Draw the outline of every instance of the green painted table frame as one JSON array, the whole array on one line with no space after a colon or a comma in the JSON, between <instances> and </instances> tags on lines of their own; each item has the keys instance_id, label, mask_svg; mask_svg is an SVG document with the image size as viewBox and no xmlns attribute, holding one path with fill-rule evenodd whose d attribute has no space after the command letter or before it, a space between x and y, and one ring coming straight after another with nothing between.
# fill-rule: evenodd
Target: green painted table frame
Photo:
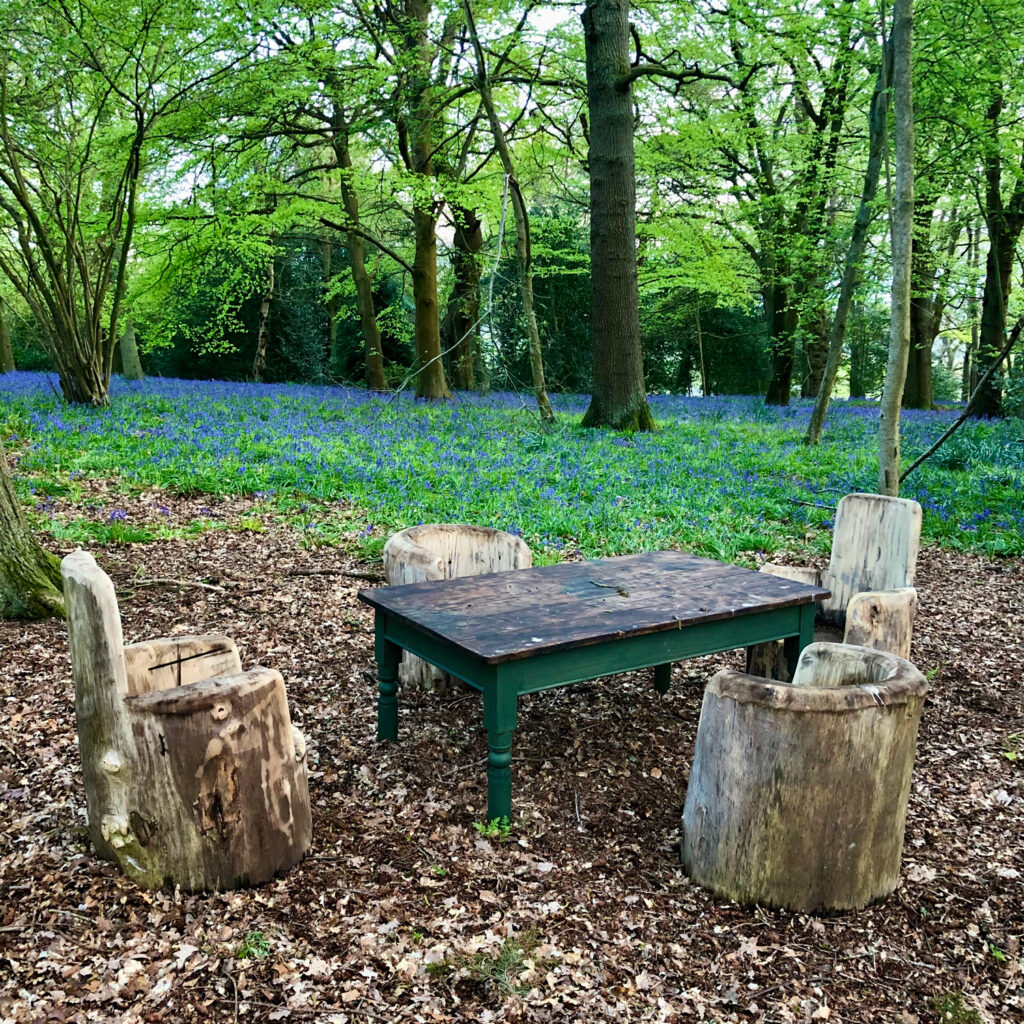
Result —
<instances>
[{"instance_id":1,"label":"green painted table frame","mask_svg":"<svg viewBox=\"0 0 1024 1024\"><path fill-rule=\"evenodd\" d=\"M654 688L662 694L669 691L672 662L782 639L791 677L801 652L813 639L815 602L751 612L734 617L641 635L601 639L598 643L533 655L492 665L449 642L375 608L375 651L378 674L378 740L398 740L398 669L402 650L409 651L482 692L484 725L488 735L488 821L511 816L511 753L519 696L624 672L654 667Z\"/></svg>"}]
</instances>

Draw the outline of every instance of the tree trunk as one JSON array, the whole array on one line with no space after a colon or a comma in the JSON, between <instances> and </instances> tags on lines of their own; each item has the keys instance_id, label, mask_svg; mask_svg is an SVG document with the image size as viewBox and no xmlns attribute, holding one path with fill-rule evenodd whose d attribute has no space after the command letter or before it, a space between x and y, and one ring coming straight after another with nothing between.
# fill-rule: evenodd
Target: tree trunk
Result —
<instances>
[{"instance_id":1,"label":"tree trunk","mask_svg":"<svg viewBox=\"0 0 1024 1024\"><path fill-rule=\"evenodd\" d=\"M891 224L893 268L890 339L886 375L880 406L879 439L879 494L897 496L899 492L900 438L899 418L910 344L910 279L914 205L913 166L913 111L911 77L912 55L912 0L895 0L893 10L892 46L893 50L893 107L895 118L895 172L894 205Z\"/></svg>"},{"instance_id":2,"label":"tree trunk","mask_svg":"<svg viewBox=\"0 0 1024 1024\"><path fill-rule=\"evenodd\" d=\"M57 559L40 546L32 534L16 495L4 452L0 447L0 617L37 619L64 614L64 601L62 597L59 564Z\"/></svg>"},{"instance_id":3,"label":"tree trunk","mask_svg":"<svg viewBox=\"0 0 1024 1024\"><path fill-rule=\"evenodd\" d=\"M813 644L804 650L792 686L726 670L714 675L705 692L682 820L681 852L684 869L697 884L742 903L759 903L805 913L861 907L892 892L898 882L917 733L928 683L912 664L890 654L847 645Z\"/></svg>"},{"instance_id":4,"label":"tree trunk","mask_svg":"<svg viewBox=\"0 0 1024 1024\"><path fill-rule=\"evenodd\" d=\"M798 313L793 305L789 287L785 284L776 282L772 284L766 296L766 308L771 356L770 378L765 401L767 405L788 406L790 402L794 360L794 337L798 322Z\"/></svg>"},{"instance_id":5,"label":"tree trunk","mask_svg":"<svg viewBox=\"0 0 1024 1024\"><path fill-rule=\"evenodd\" d=\"M819 444L828 407L840 366L849 317L864 255L879 180L884 148L889 96L888 85L891 75L889 47L885 47L869 109L869 141L868 160L861 197L845 261L837 309L830 328L827 355L812 414L804 440L807 445ZM864 388L859 373L863 359L863 345L858 346L851 339L850 384L850 397L864 395Z\"/></svg>"},{"instance_id":6,"label":"tree trunk","mask_svg":"<svg viewBox=\"0 0 1024 1024\"><path fill-rule=\"evenodd\" d=\"M483 247L482 223L475 210L455 206L453 246L451 261L454 277L446 318L445 348L451 351L453 385L460 390L472 390L475 385L475 356L479 343L480 294L479 290L481 274L479 255Z\"/></svg>"},{"instance_id":7,"label":"tree trunk","mask_svg":"<svg viewBox=\"0 0 1024 1024\"><path fill-rule=\"evenodd\" d=\"M258 383L262 382L265 369L267 349L269 340L271 307L275 282L275 269L273 257L268 264L266 286L260 307L256 349L252 370L252 377L254 382Z\"/></svg>"},{"instance_id":8,"label":"tree trunk","mask_svg":"<svg viewBox=\"0 0 1024 1024\"><path fill-rule=\"evenodd\" d=\"M931 202L916 201L914 214L915 228L912 239L911 254L910 346L906 380L902 402L904 408L932 409L934 405L932 381L932 352L935 335L935 288L937 269L932 248L932 226L934 207Z\"/></svg>"},{"instance_id":9,"label":"tree trunk","mask_svg":"<svg viewBox=\"0 0 1024 1024\"><path fill-rule=\"evenodd\" d=\"M540 337L534 306L532 266L528 211L514 167L504 130L494 104L489 82L485 57L476 29L471 4L467 0L464 4L477 62L478 71L477 82L511 195L516 229L516 252L520 281L520 294L528 332L532 382L540 416L545 423L553 423L555 418L547 393Z\"/></svg>"},{"instance_id":10,"label":"tree trunk","mask_svg":"<svg viewBox=\"0 0 1024 1024\"><path fill-rule=\"evenodd\" d=\"M436 228L437 209L434 197L433 134L436 112L434 108L429 31L432 0L404 0L405 42L408 57L409 133L409 168L416 177L413 214L415 248L412 275L417 372L416 397L432 400L445 400L451 397L445 376L442 358L437 280Z\"/></svg>"},{"instance_id":11,"label":"tree trunk","mask_svg":"<svg viewBox=\"0 0 1024 1024\"><path fill-rule=\"evenodd\" d=\"M828 348L828 322L824 307L815 310L812 329L805 343L805 352L807 364L807 370L801 385L801 398L817 396L824 374Z\"/></svg>"},{"instance_id":12,"label":"tree trunk","mask_svg":"<svg viewBox=\"0 0 1024 1024\"><path fill-rule=\"evenodd\" d=\"M364 340L367 387L373 391L383 391L387 388L381 339L375 312L371 280L365 266L365 247L362 238L354 229L346 234L351 274L356 293L357 308ZM333 145L336 163L340 171L340 186L347 222L355 228L359 228L359 204L354 185L354 170L349 149L348 128L342 107L335 102L332 113ZM332 352L336 346L337 329L335 324L333 333Z\"/></svg>"},{"instance_id":13,"label":"tree trunk","mask_svg":"<svg viewBox=\"0 0 1024 1024\"><path fill-rule=\"evenodd\" d=\"M992 364L1004 346L1007 308L1010 290L1012 266L1017 242L1024 227L1024 178L1018 175L1009 201L1004 204L1002 192L1002 167L1000 124L1004 103L1003 94L997 94L985 114L990 136L989 148L985 158L986 193L985 200L985 216L989 242L983 291L980 335L976 358L977 367L982 368ZM980 416L997 416L1002 414L1002 393L998 377L991 375L976 398L975 413Z\"/></svg>"},{"instance_id":14,"label":"tree trunk","mask_svg":"<svg viewBox=\"0 0 1024 1024\"><path fill-rule=\"evenodd\" d=\"M16 367L14 361L13 350L9 328L5 315L4 300L0 296L0 374L6 374L14 371Z\"/></svg>"},{"instance_id":15,"label":"tree trunk","mask_svg":"<svg viewBox=\"0 0 1024 1024\"><path fill-rule=\"evenodd\" d=\"M341 363L341 354L338 349L338 320L341 308L340 298L334 286L333 255L334 244L328 237L320 242L321 254L321 273L325 299L325 306L328 318L328 355L331 374L340 373Z\"/></svg>"},{"instance_id":16,"label":"tree trunk","mask_svg":"<svg viewBox=\"0 0 1024 1024\"><path fill-rule=\"evenodd\" d=\"M121 355L123 376L128 380L140 381L145 379L145 374L142 367L137 345L136 333L133 320L129 318L119 343L119 350Z\"/></svg>"},{"instance_id":17,"label":"tree trunk","mask_svg":"<svg viewBox=\"0 0 1024 1024\"><path fill-rule=\"evenodd\" d=\"M583 426L646 430L655 428L646 397L639 318L635 226L635 181L632 86L621 83L629 68L630 40L628 0L589 0L583 14L590 135L588 160L591 191L591 264L593 323L593 387L590 405L583 419Z\"/></svg>"},{"instance_id":18,"label":"tree trunk","mask_svg":"<svg viewBox=\"0 0 1024 1024\"><path fill-rule=\"evenodd\" d=\"M977 384L977 377L974 365L974 356L978 349L979 339L977 284L975 277L979 266L979 230L973 225L968 225L968 252L971 274L967 305L968 317L970 325L970 338L965 347L961 377L961 401L965 402L969 399Z\"/></svg>"}]
</instances>

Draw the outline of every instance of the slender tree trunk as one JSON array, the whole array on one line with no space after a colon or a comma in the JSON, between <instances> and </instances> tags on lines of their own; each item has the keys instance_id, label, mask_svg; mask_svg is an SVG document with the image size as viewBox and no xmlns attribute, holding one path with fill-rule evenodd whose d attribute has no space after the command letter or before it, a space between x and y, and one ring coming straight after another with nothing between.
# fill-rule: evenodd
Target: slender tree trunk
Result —
<instances>
[{"instance_id":1,"label":"slender tree trunk","mask_svg":"<svg viewBox=\"0 0 1024 1024\"><path fill-rule=\"evenodd\" d=\"M801 386L801 397L806 398L816 396L823 378L828 348L828 319L823 306L814 311L812 329L805 345L807 371Z\"/></svg>"},{"instance_id":2,"label":"slender tree trunk","mask_svg":"<svg viewBox=\"0 0 1024 1024\"><path fill-rule=\"evenodd\" d=\"M416 397L433 400L445 400L451 397L445 376L442 357L437 279L436 203L434 199L433 132L436 113L434 109L429 31L432 0L404 0L406 47L409 61L410 137L409 157L410 169L419 181L414 199L413 220L415 248L412 274L417 372Z\"/></svg>"},{"instance_id":3,"label":"slender tree trunk","mask_svg":"<svg viewBox=\"0 0 1024 1024\"><path fill-rule=\"evenodd\" d=\"M1024 228L1024 178L1018 177L1008 203L1004 204L1002 192L1002 163L1000 133L1000 119L1004 104L1004 97L1000 93L994 99L985 114L990 136L990 147L985 159L986 194L985 215L989 243L983 292L981 326L976 360L979 366L987 366L996 358L1004 343L1007 308L1010 290L1012 266L1017 243ZM976 400L975 413L980 416L997 416L1002 414L1002 394L998 377L991 375Z\"/></svg>"},{"instance_id":4,"label":"slender tree trunk","mask_svg":"<svg viewBox=\"0 0 1024 1024\"><path fill-rule=\"evenodd\" d=\"M899 492L900 462L900 433L899 416L910 344L910 297L911 247L914 211L913 150L913 110L911 81L913 0L895 0L893 10L892 48L893 52L893 107L895 118L895 180L891 230L893 259L890 341L886 375L880 406L879 441L879 493L896 497Z\"/></svg>"},{"instance_id":5,"label":"slender tree trunk","mask_svg":"<svg viewBox=\"0 0 1024 1024\"><path fill-rule=\"evenodd\" d=\"M583 420L583 426L643 430L655 428L647 401L639 320L635 225L635 177L632 88L621 79L629 70L630 38L628 0L588 0L583 15L590 133L588 162L591 188L591 243L593 330L593 388L591 402Z\"/></svg>"},{"instance_id":6,"label":"slender tree trunk","mask_svg":"<svg viewBox=\"0 0 1024 1024\"><path fill-rule=\"evenodd\" d=\"M810 422L804 440L808 445L819 444L828 407L840 366L849 317L864 255L879 180L884 148L889 99L888 82L891 78L890 53L886 46L871 100L869 114L869 141L868 160L861 197L846 257L837 308L830 329L827 355ZM850 396L863 395L864 389L859 371L863 358L861 350L851 340Z\"/></svg>"},{"instance_id":7,"label":"slender tree trunk","mask_svg":"<svg viewBox=\"0 0 1024 1024\"><path fill-rule=\"evenodd\" d=\"M479 345L480 294L479 290L481 274L479 256L483 246L482 223L475 210L455 206L453 245L451 260L454 278L442 335L446 350L450 350L453 384L457 389L470 390L475 387L475 355Z\"/></svg>"},{"instance_id":8,"label":"slender tree trunk","mask_svg":"<svg viewBox=\"0 0 1024 1024\"><path fill-rule=\"evenodd\" d=\"M334 273L333 268L333 256L334 244L328 237L320 242L321 256L321 273L325 305L328 318L328 360L332 373L338 373L341 365L341 355L338 349L338 319L340 312L340 299L333 284Z\"/></svg>"},{"instance_id":9,"label":"slender tree trunk","mask_svg":"<svg viewBox=\"0 0 1024 1024\"><path fill-rule=\"evenodd\" d=\"M976 374L974 367L974 356L978 349L979 339L977 284L975 278L979 265L979 230L973 225L968 225L968 252L971 275L967 306L971 335L965 347L961 377L961 400L967 402L977 386Z\"/></svg>"},{"instance_id":10,"label":"slender tree trunk","mask_svg":"<svg viewBox=\"0 0 1024 1024\"><path fill-rule=\"evenodd\" d=\"M510 188L516 229L516 252L520 281L520 294L528 332L532 382L541 420L552 424L555 418L547 393L540 337L534 306L533 282L528 210L517 178L504 130L494 104L489 82L485 56L477 33L471 5L465 0L465 8L477 61L477 84L488 118L495 143Z\"/></svg>"},{"instance_id":11,"label":"slender tree trunk","mask_svg":"<svg viewBox=\"0 0 1024 1024\"><path fill-rule=\"evenodd\" d=\"M15 371L15 364L10 332L6 317L4 300L0 296L0 374L6 374Z\"/></svg>"},{"instance_id":12,"label":"slender tree trunk","mask_svg":"<svg viewBox=\"0 0 1024 1024\"><path fill-rule=\"evenodd\" d=\"M119 349L121 357L123 374L128 380L140 381L145 379L145 374L142 367L138 349L134 321L129 317L119 343Z\"/></svg>"},{"instance_id":13,"label":"slender tree trunk","mask_svg":"<svg viewBox=\"0 0 1024 1024\"><path fill-rule=\"evenodd\" d=\"M933 331L936 296L935 291L937 269L932 248L932 224L934 216L934 206L929 200L915 202L915 228L912 240L911 265L910 347L906 380L902 402L904 408L930 409L934 407L932 380L932 351L935 337Z\"/></svg>"},{"instance_id":14,"label":"slender tree trunk","mask_svg":"<svg viewBox=\"0 0 1024 1024\"><path fill-rule=\"evenodd\" d=\"M267 349L269 340L271 307L275 282L275 270L274 261L272 257L268 265L266 286L260 308L256 350L252 370L252 378L257 383L262 382L265 370Z\"/></svg>"},{"instance_id":15,"label":"slender tree trunk","mask_svg":"<svg viewBox=\"0 0 1024 1024\"><path fill-rule=\"evenodd\" d=\"M696 327L701 385L702 397L708 397L711 391L706 366L703 343L703 334L701 321L699 295L696 307Z\"/></svg>"},{"instance_id":16,"label":"slender tree trunk","mask_svg":"<svg viewBox=\"0 0 1024 1024\"><path fill-rule=\"evenodd\" d=\"M371 280L365 266L365 249L363 238L354 230L346 233L351 275L356 292L357 308L364 340L367 387L374 391L383 391L387 388L380 331L376 318ZM348 224L358 229L360 215L358 197L354 187L354 170L349 147L348 127L341 104L335 103L333 109L333 146L336 163L340 171L340 190ZM337 330L335 325L332 344L332 354L336 346Z\"/></svg>"},{"instance_id":17,"label":"slender tree trunk","mask_svg":"<svg viewBox=\"0 0 1024 1024\"><path fill-rule=\"evenodd\" d=\"M38 544L31 532L16 496L5 453L0 447L0 617L36 619L65 614L59 563L57 559Z\"/></svg>"},{"instance_id":18,"label":"slender tree trunk","mask_svg":"<svg viewBox=\"0 0 1024 1024\"><path fill-rule=\"evenodd\" d=\"M979 366L988 365L1001 347L1005 332L1007 304L1016 239L1005 232L999 232L994 238L990 229L990 245L986 260L986 272L983 290L981 326L977 353ZM1002 394L997 377L993 374L975 403L975 413L979 416L999 416L1002 411Z\"/></svg>"}]
</instances>

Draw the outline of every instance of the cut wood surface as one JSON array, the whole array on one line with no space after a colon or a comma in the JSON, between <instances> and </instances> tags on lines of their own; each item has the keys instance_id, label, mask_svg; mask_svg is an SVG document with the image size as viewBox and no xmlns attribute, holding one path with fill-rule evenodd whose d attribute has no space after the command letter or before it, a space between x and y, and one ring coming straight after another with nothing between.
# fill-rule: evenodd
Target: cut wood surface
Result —
<instances>
[{"instance_id":1,"label":"cut wood surface","mask_svg":"<svg viewBox=\"0 0 1024 1024\"><path fill-rule=\"evenodd\" d=\"M730 671L716 673L706 689L683 816L682 859L685 870L698 884L742 903L760 903L802 912L860 907L891 892L898 879L915 744L927 683L911 663L883 652L840 644L811 644L803 653L791 686Z\"/></svg>"},{"instance_id":2,"label":"cut wood surface","mask_svg":"<svg viewBox=\"0 0 1024 1024\"><path fill-rule=\"evenodd\" d=\"M385 579L390 586L467 577L532 567L532 553L522 538L496 529L466 524L432 524L409 528L392 536L385 546L383 555ZM450 678L438 668L407 652L403 653L398 676L404 685L414 685L425 690L444 689Z\"/></svg>"},{"instance_id":3,"label":"cut wood surface","mask_svg":"<svg viewBox=\"0 0 1024 1024\"><path fill-rule=\"evenodd\" d=\"M836 514L830 563L822 576L822 584L830 589L832 595L822 603L821 610L824 619L842 627L850 600L860 592L895 590L913 586L919 549L922 514L921 506L915 501L873 494L856 493L845 496L839 503Z\"/></svg>"},{"instance_id":4,"label":"cut wood surface","mask_svg":"<svg viewBox=\"0 0 1024 1024\"><path fill-rule=\"evenodd\" d=\"M540 653L598 643L609 638L645 634L725 619L773 607L782 608L813 602L828 594L820 588L675 551L663 551L520 570L477 577L359 591L361 601L449 641L489 663L499 663Z\"/></svg>"},{"instance_id":5,"label":"cut wood surface","mask_svg":"<svg viewBox=\"0 0 1024 1024\"><path fill-rule=\"evenodd\" d=\"M916 590L911 587L881 592L866 592L855 595L848 604L844 640L846 644L862 646L890 652L902 658L909 658L910 654L914 621L916 617L918 603Z\"/></svg>"},{"instance_id":6,"label":"cut wood surface","mask_svg":"<svg viewBox=\"0 0 1024 1024\"><path fill-rule=\"evenodd\" d=\"M266 882L301 859L310 847L311 831L304 742L291 725L283 681L276 671L259 668L240 674L237 649L229 638L214 634L123 646L120 617L112 583L87 552L77 551L63 559L63 570L76 698L76 721L86 791L89 835L98 854L117 863L127 875L142 886L178 885L185 890L219 889ZM207 678L226 669L232 674Z\"/></svg>"}]
</instances>

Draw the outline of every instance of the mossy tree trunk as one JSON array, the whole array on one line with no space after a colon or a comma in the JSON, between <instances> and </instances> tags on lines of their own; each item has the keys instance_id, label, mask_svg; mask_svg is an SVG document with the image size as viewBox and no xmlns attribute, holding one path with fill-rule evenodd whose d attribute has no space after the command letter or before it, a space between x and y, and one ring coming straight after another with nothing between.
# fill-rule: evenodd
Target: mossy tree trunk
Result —
<instances>
[{"instance_id":1,"label":"mossy tree trunk","mask_svg":"<svg viewBox=\"0 0 1024 1024\"><path fill-rule=\"evenodd\" d=\"M30 530L17 498L5 454L0 449L0 616L35 619L64 614L64 605L59 564L58 560L38 544Z\"/></svg>"},{"instance_id":2,"label":"mossy tree trunk","mask_svg":"<svg viewBox=\"0 0 1024 1024\"><path fill-rule=\"evenodd\" d=\"M4 300L0 296L0 374L12 373L15 368L12 343L9 329L5 315Z\"/></svg>"}]
</instances>

